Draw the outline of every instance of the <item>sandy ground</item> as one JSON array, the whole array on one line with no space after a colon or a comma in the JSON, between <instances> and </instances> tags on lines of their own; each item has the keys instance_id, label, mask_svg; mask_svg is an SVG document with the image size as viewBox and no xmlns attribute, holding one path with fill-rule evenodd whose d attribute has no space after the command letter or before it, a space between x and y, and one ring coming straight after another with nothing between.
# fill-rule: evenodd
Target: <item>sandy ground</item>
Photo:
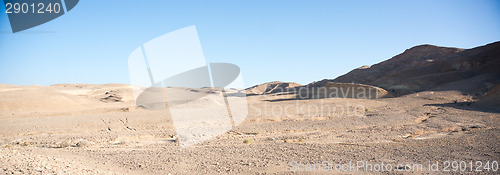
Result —
<instances>
[{"instance_id":1,"label":"sandy ground","mask_svg":"<svg viewBox=\"0 0 500 175\"><path fill-rule=\"evenodd\" d=\"M427 91L395 98L373 99L347 99L343 98L300 100L289 100L287 95L248 96L249 114L243 122L232 130L202 143L189 147L179 147L172 119L166 111L154 111L136 107L130 90L131 86L116 84L101 85L66 84L49 86L26 86L0 85L0 173L5 174L191 174L257 174L261 173L276 174L293 174L293 162L304 164L320 164L326 161L337 164L361 161L375 163L396 164L423 164L423 173L443 174L442 168L439 172L428 172L428 163L438 161L478 161L487 162L500 161L500 114L498 109L475 106L473 98L454 91ZM322 174L326 173L369 174L374 172L361 169L355 172L321 171L299 173ZM383 173L422 173L418 172L396 171L406 168L394 166L393 171ZM491 171L485 174L500 173Z\"/></svg>"}]
</instances>

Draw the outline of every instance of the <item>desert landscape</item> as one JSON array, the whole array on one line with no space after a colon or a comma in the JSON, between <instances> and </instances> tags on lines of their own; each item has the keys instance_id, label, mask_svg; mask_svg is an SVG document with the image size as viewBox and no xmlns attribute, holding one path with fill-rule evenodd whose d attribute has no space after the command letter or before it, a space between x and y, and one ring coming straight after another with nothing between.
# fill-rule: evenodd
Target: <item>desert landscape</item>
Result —
<instances>
[{"instance_id":1,"label":"desert landscape","mask_svg":"<svg viewBox=\"0 0 500 175\"><path fill-rule=\"evenodd\" d=\"M136 86L121 84L57 84L49 86L0 85L0 173L7 174L290 174L295 172L301 174L371 174L375 172L363 169L356 171L317 171L305 172L294 168L292 161L304 164L321 164L325 161L342 164L357 161L393 164L393 170L381 173L388 174L422 173L441 174L443 169L438 172L429 171L427 166L430 162L461 161L499 162L500 156L500 41L471 49L448 48L430 45L415 46L383 62L370 66L363 66L334 79L319 80L306 85L290 82L272 82L253 86L244 90L233 90L237 93L245 93L248 106L248 116L229 131L189 147L182 147L171 116L168 110L152 110L145 106L137 105L132 92ZM422 171L406 171L405 164L423 164ZM222 90L212 89L211 94L222 94ZM490 170L479 173L494 174L499 172ZM361 95L356 95L364 88L369 89ZM203 92L203 90L187 89L191 92ZM192 105L203 105L195 100ZM366 92L377 94L367 96ZM474 174L479 172L465 171Z\"/></svg>"}]
</instances>

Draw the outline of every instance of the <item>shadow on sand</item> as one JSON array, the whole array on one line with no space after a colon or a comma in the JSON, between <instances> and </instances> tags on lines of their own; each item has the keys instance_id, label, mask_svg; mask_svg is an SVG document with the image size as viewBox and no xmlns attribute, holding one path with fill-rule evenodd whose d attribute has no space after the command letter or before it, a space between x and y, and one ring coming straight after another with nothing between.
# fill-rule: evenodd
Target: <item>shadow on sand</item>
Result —
<instances>
[{"instance_id":1,"label":"shadow on sand","mask_svg":"<svg viewBox=\"0 0 500 175\"><path fill-rule=\"evenodd\" d=\"M465 110L474 111L486 112L493 113L500 113L500 107L498 106L481 106L474 104L476 103L468 102L459 102L455 103L451 103L433 104L426 104L423 106L427 106L446 107L452 107L452 108Z\"/></svg>"}]
</instances>

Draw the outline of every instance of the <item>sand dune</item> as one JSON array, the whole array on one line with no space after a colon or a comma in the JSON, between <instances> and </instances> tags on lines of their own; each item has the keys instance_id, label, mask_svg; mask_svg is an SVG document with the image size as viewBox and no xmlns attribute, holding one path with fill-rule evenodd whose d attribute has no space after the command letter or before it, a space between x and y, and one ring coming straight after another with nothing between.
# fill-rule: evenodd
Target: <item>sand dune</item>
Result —
<instances>
[{"instance_id":1,"label":"sand dune","mask_svg":"<svg viewBox=\"0 0 500 175\"><path fill-rule=\"evenodd\" d=\"M65 84L64 84L60 84L47 87L43 86L25 86L3 85L0 91L0 117L5 117L13 115L20 115L41 114L50 115L56 113L72 113L76 114L101 110L106 110L125 107L123 105L116 106L118 105L109 102L124 103L126 107L134 107L134 102L131 93L131 85L125 85L114 84L104 85ZM115 100L107 100L111 97L116 97Z\"/></svg>"}]
</instances>

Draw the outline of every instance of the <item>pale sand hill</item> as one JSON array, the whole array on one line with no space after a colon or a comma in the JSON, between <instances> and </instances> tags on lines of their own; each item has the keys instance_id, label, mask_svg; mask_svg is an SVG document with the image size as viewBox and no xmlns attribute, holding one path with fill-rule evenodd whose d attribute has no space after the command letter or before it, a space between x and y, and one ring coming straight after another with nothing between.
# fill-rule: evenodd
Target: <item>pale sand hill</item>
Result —
<instances>
[{"instance_id":1,"label":"pale sand hill","mask_svg":"<svg viewBox=\"0 0 500 175\"><path fill-rule=\"evenodd\" d=\"M15 116L28 116L32 114L43 115L50 115L68 113L91 113L115 110L126 107L133 107L134 103L131 91L132 86L120 84L97 85L75 84L59 84L47 87L45 86L27 86L5 85L1 85L0 96L0 117ZM118 105L113 102L124 103Z\"/></svg>"},{"instance_id":2,"label":"pale sand hill","mask_svg":"<svg viewBox=\"0 0 500 175\"><path fill-rule=\"evenodd\" d=\"M68 174L191 174L237 173L241 174L266 173L290 173L288 162L295 161L318 163L325 161L354 161L358 160L391 163L409 162L425 164L429 161L462 160L500 160L500 151L498 145L500 138L500 111L462 103L475 101L471 96L463 95L457 91L427 91L395 98L373 99L334 98L328 99L287 100L291 95L256 95L248 97L249 115L236 129L192 147L180 148L175 139L175 132L172 120L167 111L156 111L135 107L128 85L67 85L47 86L19 86L1 85L0 90L1 107L0 124L0 172L7 173L47 174L51 173ZM321 111L307 111L311 106L323 107ZM121 97L119 101L102 99L110 96ZM243 142L249 139L254 139L249 145ZM188 104L198 105L202 103L194 101Z\"/></svg>"}]
</instances>

